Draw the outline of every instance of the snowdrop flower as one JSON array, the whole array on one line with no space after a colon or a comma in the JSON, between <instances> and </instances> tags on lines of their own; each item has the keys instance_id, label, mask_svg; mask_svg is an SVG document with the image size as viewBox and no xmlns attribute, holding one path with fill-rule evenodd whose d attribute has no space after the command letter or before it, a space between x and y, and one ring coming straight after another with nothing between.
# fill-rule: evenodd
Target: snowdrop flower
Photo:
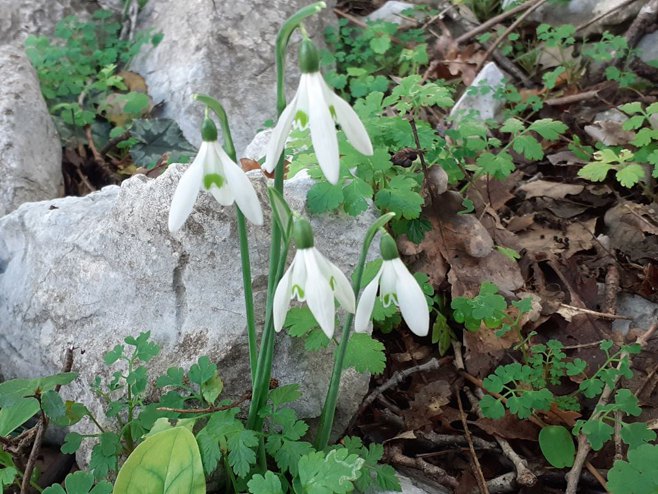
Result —
<instances>
[{"instance_id":1,"label":"snowdrop flower","mask_svg":"<svg viewBox=\"0 0 658 494\"><path fill-rule=\"evenodd\" d=\"M306 302L310 310L323 331L330 339L333 335L335 323L334 296L343 308L349 312L354 313L355 309L355 297L351 286L345 275L333 264L324 257L314 246L313 234L309 222L304 219L300 219L295 222L293 233L297 250L291 265L281 279L276 289L273 302L273 308L274 326L277 332L282 329L291 300L295 298L301 302Z\"/></svg>"},{"instance_id":2,"label":"snowdrop flower","mask_svg":"<svg viewBox=\"0 0 658 494\"><path fill-rule=\"evenodd\" d=\"M360 332L365 332L371 319L378 287L380 288L380 298L386 308L392 303L399 306L403 318L412 332L419 336L427 336L429 329L429 310L425 296L419 284L400 259L395 242L388 234L384 234L381 241L382 265L372 281L365 287L360 298L355 317L355 331Z\"/></svg>"},{"instance_id":3,"label":"snowdrop flower","mask_svg":"<svg viewBox=\"0 0 658 494\"><path fill-rule=\"evenodd\" d=\"M264 169L271 173L275 167L284 147L293 123L297 122L301 128L310 127L311 139L319 165L328 181L333 184L337 183L339 176L339 153L334 118L337 120L350 143L361 153L369 156L373 154L372 144L364 126L355 112L347 102L335 94L323 79L319 69L319 57L317 49L309 39L305 38L300 45L299 56L301 76L299 86L295 96L282 113L273 131L267 150Z\"/></svg>"},{"instance_id":4,"label":"snowdrop flower","mask_svg":"<svg viewBox=\"0 0 658 494\"><path fill-rule=\"evenodd\" d=\"M183 225L192 211L200 190L203 189L211 193L221 205L228 206L236 202L245 217L258 226L263 223L263 216L259 200L250 181L241 168L230 159L217 140L217 129L212 120L206 117L202 127L202 137L203 141L195 158L181 178L173 197L169 213L168 226L172 233L178 231Z\"/></svg>"}]
</instances>

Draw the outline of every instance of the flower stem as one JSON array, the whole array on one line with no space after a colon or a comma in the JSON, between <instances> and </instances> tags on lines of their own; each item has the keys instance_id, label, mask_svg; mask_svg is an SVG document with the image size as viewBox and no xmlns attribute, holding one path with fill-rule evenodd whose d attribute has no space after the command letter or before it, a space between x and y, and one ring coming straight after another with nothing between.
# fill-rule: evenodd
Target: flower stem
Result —
<instances>
[{"instance_id":1,"label":"flower stem","mask_svg":"<svg viewBox=\"0 0 658 494\"><path fill-rule=\"evenodd\" d=\"M318 432L315 443L316 449L320 451L326 448L329 441L334 420L337 400L345 356L349 340L354 314L348 313L344 322L341 339L337 350L330 382L322 412ZM353 288L355 295L359 295L367 255L371 244L378 230L394 217L396 213L387 213L379 218L367 231L356 268L353 283Z\"/></svg>"},{"instance_id":2,"label":"flower stem","mask_svg":"<svg viewBox=\"0 0 658 494\"><path fill-rule=\"evenodd\" d=\"M276 221L272 221L272 228L270 258L270 268L268 276L267 302L266 307L265 323L257 362L251 403L248 416L247 427L258 432L262 429L263 419L258 416L258 412L266 403L270 379L274 348L274 328L272 314L274 291L282 275L287 255L287 245L282 249L282 233ZM286 107L285 86L285 59L288 43L291 36L305 18L315 14L327 5L323 2L317 2L299 10L284 23L277 36L275 51L277 87L277 113L279 117ZM285 166L283 152L275 168L274 188L283 195L284 168Z\"/></svg>"},{"instance_id":3,"label":"flower stem","mask_svg":"<svg viewBox=\"0 0 658 494\"><path fill-rule=\"evenodd\" d=\"M246 311L249 357L252 382L252 386L255 382L258 351L255 322L255 311L254 307L249 246L246 222L244 215L236 204L236 210L241 258L241 266L243 278L243 287ZM221 126L223 137L225 150L230 159L237 163L237 159L235 147L233 142L227 115L222 105L216 99L203 95L195 95L194 98L208 106L217 116Z\"/></svg>"}]
</instances>

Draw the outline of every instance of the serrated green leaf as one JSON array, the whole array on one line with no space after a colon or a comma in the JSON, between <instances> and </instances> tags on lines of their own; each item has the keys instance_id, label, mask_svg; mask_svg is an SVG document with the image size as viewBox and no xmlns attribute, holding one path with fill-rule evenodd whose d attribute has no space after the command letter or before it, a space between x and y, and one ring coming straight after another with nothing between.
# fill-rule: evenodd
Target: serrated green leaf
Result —
<instances>
[{"instance_id":1,"label":"serrated green leaf","mask_svg":"<svg viewBox=\"0 0 658 494\"><path fill-rule=\"evenodd\" d=\"M608 173L613 167L607 163L599 162L594 162L586 165L578 171L578 176L593 181L601 181L605 180Z\"/></svg>"},{"instance_id":2,"label":"serrated green leaf","mask_svg":"<svg viewBox=\"0 0 658 494\"><path fill-rule=\"evenodd\" d=\"M642 112L642 104L639 102L632 102L619 106L620 110L629 115L631 115Z\"/></svg>"},{"instance_id":3,"label":"serrated green leaf","mask_svg":"<svg viewBox=\"0 0 658 494\"><path fill-rule=\"evenodd\" d=\"M501 401L496 399L489 395L484 395L480 401L480 404L483 415L488 418L495 419L499 419L505 416L505 409Z\"/></svg>"},{"instance_id":4,"label":"serrated green leaf","mask_svg":"<svg viewBox=\"0 0 658 494\"><path fill-rule=\"evenodd\" d=\"M616 174L616 178L621 185L627 188L630 188L638 183L644 179L645 175L645 170L641 165L637 164L629 164L618 170Z\"/></svg>"},{"instance_id":5,"label":"serrated green leaf","mask_svg":"<svg viewBox=\"0 0 658 494\"><path fill-rule=\"evenodd\" d=\"M250 494L283 494L283 490L279 479L272 471L267 471L264 476L259 474L254 474L247 484Z\"/></svg>"},{"instance_id":6,"label":"serrated green leaf","mask_svg":"<svg viewBox=\"0 0 658 494\"><path fill-rule=\"evenodd\" d=\"M268 400L275 406L278 407L285 404L294 402L302 396L298 383L281 386L273 389L269 392Z\"/></svg>"},{"instance_id":7,"label":"serrated green leaf","mask_svg":"<svg viewBox=\"0 0 658 494\"><path fill-rule=\"evenodd\" d=\"M612 494L656 494L658 491L658 471L655 466L658 461L658 446L645 444L628 452L628 461L616 460L613 467L608 473L608 488Z\"/></svg>"},{"instance_id":8,"label":"serrated green leaf","mask_svg":"<svg viewBox=\"0 0 658 494\"><path fill-rule=\"evenodd\" d=\"M349 454L348 449L332 449L325 456L323 452L315 452L302 456L299 461L299 479L304 492L311 494L344 494L353 491L353 482L360 477L364 460L355 454Z\"/></svg>"},{"instance_id":9,"label":"serrated green leaf","mask_svg":"<svg viewBox=\"0 0 658 494\"><path fill-rule=\"evenodd\" d=\"M200 386L217 375L217 366L211 362L208 356L201 356L196 363L191 366L188 375L190 381L199 385Z\"/></svg>"},{"instance_id":10,"label":"serrated green leaf","mask_svg":"<svg viewBox=\"0 0 658 494\"><path fill-rule=\"evenodd\" d=\"M350 337L347 347L344 363L344 368L354 367L359 372L364 373L369 372L373 374L379 374L385 369L386 359L383 344L366 333L353 333Z\"/></svg>"},{"instance_id":11,"label":"serrated green leaf","mask_svg":"<svg viewBox=\"0 0 658 494\"><path fill-rule=\"evenodd\" d=\"M514 138L512 144L513 150L522 155L529 160L541 160L544 156L543 148L540 143L533 137L529 135L522 135Z\"/></svg>"},{"instance_id":12,"label":"serrated green leaf","mask_svg":"<svg viewBox=\"0 0 658 494\"><path fill-rule=\"evenodd\" d=\"M418 189L418 183L411 177L402 175L394 176L389 183L387 188L382 189L375 194L375 203L380 209L394 212L400 217L408 219L414 219L419 217L424 200L417 191Z\"/></svg>"},{"instance_id":13,"label":"serrated green leaf","mask_svg":"<svg viewBox=\"0 0 658 494\"><path fill-rule=\"evenodd\" d=\"M307 206L310 212L316 214L327 212L336 209L343 203L344 197L343 190L340 185L333 185L326 181L322 181L314 184L309 190L307 194Z\"/></svg>"},{"instance_id":14,"label":"serrated green leaf","mask_svg":"<svg viewBox=\"0 0 658 494\"><path fill-rule=\"evenodd\" d=\"M65 435L65 440L61 447L61 452L65 454L72 454L76 452L79 448L84 437L78 433L74 432L71 432Z\"/></svg>"},{"instance_id":15,"label":"serrated green leaf","mask_svg":"<svg viewBox=\"0 0 658 494\"><path fill-rule=\"evenodd\" d=\"M624 443L628 444L630 449L634 449L644 444L656 439L656 433L652 430L648 428L646 423L640 422L634 423L622 423L621 436Z\"/></svg>"},{"instance_id":16,"label":"serrated green leaf","mask_svg":"<svg viewBox=\"0 0 658 494\"><path fill-rule=\"evenodd\" d=\"M528 129L536 132L543 138L547 140L556 140L568 130L568 126L562 122L550 119L540 119L533 122Z\"/></svg>"},{"instance_id":17,"label":"serrated green leaf","mask_svg":"<svg viewBox=\"0 0 658 494\"><path fill-rule=\"evenodd\" d=\"M515 118L508 118L499 129L502 132L515 134L520 132L524 130L525 126L522 121Z\"/></svg>"},{"instance_id":18,"label":"serrated green leaf","mask_svg":"<svg viewBox=\"0 0 658 494\"><path fill-rule=\"evenodd\" d=\"M368 209L368 203L366 199L372 198L373 190L369 184L359 178L353 178L350 183L343 187L344 207L345 211L352 216L357 216Z\"/></svg>"},{"instance_id":19,"label":"serrated green leaf","mask_svg":"<svg viewBox=\"0 0 658 494\"><path fill-rule=\"evenodd\" d=\"M228 454L229 463L238 477L245 477L249 472L251 468L256 462L256 454L255 449L259 443L258 437L254 431L246 429L231 435L228 439L229 456Z\"/></svg>"}]
</instances>

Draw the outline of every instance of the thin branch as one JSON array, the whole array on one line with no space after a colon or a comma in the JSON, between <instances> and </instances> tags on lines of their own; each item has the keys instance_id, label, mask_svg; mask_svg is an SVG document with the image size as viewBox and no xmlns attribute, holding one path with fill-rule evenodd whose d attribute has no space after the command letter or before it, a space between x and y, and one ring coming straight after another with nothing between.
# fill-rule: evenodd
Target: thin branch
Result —
<instances>
[{"instance_id":1,"label":"thin branch","mask_svg":"<svg viewBox=\"0 0 658 494\"><path fill-rule=\"evenodd\" d=\"M489 494L486 478L485 478L475 450L467 419L463 407L459 389L455 386L453 389L457 400L461 422L464 429L464 433L467 441L471 457L471 462L481 494Z\"/></svg>"},{"instance_id":2,"label":"thin branch","mask_svg":"<svg viewBox=\"0 0 658 494\"><path fill-rule=\"evenodd\" d=\"M530 8L538 0L530 0L498 15L491 18L485 22L458 37L455 41L460 44L485 31L499 23L516 14L524 11Z\"/></svg>"},{"instance_id":3,"label":"thin branch","mask_svg":"<svg viewBox=\"0 0 658 494\"><path fill-rule=\"evenodd\" d=\"M549 1L547 0L539 0L521 15L490 45L481 61L478 64L476 68L476 72L480 71L485 62L489 59L500 43L520 25L531 13L535 11Z\"/></svg>"}]
</instances>

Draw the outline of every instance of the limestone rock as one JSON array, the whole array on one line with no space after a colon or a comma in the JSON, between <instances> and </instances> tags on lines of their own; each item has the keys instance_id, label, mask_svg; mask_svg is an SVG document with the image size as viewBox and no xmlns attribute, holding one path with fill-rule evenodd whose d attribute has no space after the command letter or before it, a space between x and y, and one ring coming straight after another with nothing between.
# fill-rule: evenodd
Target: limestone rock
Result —
<instances>
[{"instance_id":1,"label":"limestone rock","mask_svg":"<svg viewBox=\"0 0 658 494\"><path fill-rule=\"evenodd\" d=\"M62 389L69 397L84 403L99 417L100 405L88 386L98 374L107 380L111 374L102 361L102 354L121 342L125 336L149 330L162 349L160 356L148 364L153 380L171 366L189 367L200 355L207 355L217 364L225 385L225 396L237 397L249 389L248 353L237 227L233 208L220 207L210 195L202 191L194 211L181 231L172 236L167 229L167 212L182 170L176 164L155 180L136 175L119 186L111 186L82 198L72 197L24 205L0 220L0 372L6 378L44 376L60 370L65 349L72 344L78 349L73 369L81 374L77 382ZM301 342L281 333L276 336L276 353L273 375L281 384L300 383L304 399L296 404L302 417L319 417L332 367L331 352L307 354ZM355 219L344 215L309 216L315 231L316 246L348 274L354 270L365 231L375 219L374 212L367 212ZM250 226L251 260L257 319L262 318L269 263L269 208L265 207L265 227ZM337 416L338 427L344 427L368 390L368 377L349 371L344 374ZM305 197L312 179L289 180L286 194L292 208L304 214ZM252 176L262 201L266 201L265 181Z\"/></svg>"},{"instance_id":2,"label":"limestone rock","mask_svg":"<svg viewBox=\"0 0 658 494\"><path fill-rule=\"evenodd\" d=\"M600 33L606 30L611 26L616 26L635 16L646 0L637 2L618 8L625 0L570 0L566 2L550 2L530 14L526 21L556 25L571 24L577 27L606 12L612 13L577 33L582 36L594 33ZM508 8L521 2L513 0L503 0L503 8Z\"/></svg>"},{"instance_id":3,"label":"limestone rock","mask_svg":"<svg viewBox=\"0 0 658 494\"><path fill-rule=\"evenodd\" d=\"M53 122L41 93L37 76L22 50L11 45L0 46L0 71L3 81L0 85L0 180L0 216L12 211L24 202L36 201L58 197L62 193L63 178L61 171L61 145Z\"/></svg>"},{"instance_id":4,"label":"limestone rock","mask_svg":"<svg viewBox=\"0 0 658 494\"><path fill-rule=\"evenodd\" d=\"M504 85L506 76L498 67L494 62L489 62L482 69L475 78L469 88L467 88L451 110L450 115L458 121L460 119L466 116L473 116L482 121L495 118L498 113L503 107L503 100L494 98L495 93L498 88ZM490 88L487 92L477 91L472 91L472 88L478 88L485 87Z\"/></svg>"},{"instance_id":5,"label":"limestone rock","mask_svg":"<svg viewBox=\"0 0 658 494\"><path fill-rule=\"evenodd\" d=\"M243 150L266 120L275 117L276 80L274 60L274 46L276 35L281 25L292 13L309 3L305 0L267 0L227 1L190 0L183 2L176 0L150 1L140 15L140 29L151 29L164 35L162 42L155 48L145 50L132 64L132 68L144 77L155 102L165 102L161 116L175 119L189 141L196 145L200 143L200 127L204 107L191 99L194 93L208 94L222 102L229 116L236 148ZM305 24L310 33L320 32L325 19L330 18L333 1L329 1L327 9L312 18ZM296 74L295 60L296 44L291 42L287 65L289 74ZM290 77L289 89L296 89L296 77Z\"/></svg>"},{"instance_id":6,"label":"limestone rock","mask_svg":"<svg viewBox=\"0 0 658 494\"><path fill-rule=\"evenodd\" d=\"M414 8L414 4L402 1L394 0L389 0L379 8L363 18L364 21L383 21L392 22L403 27L415 27L417 23L410 19L406 18L402 16L402 13L407 10Z\"/></svg>"},{"instance_id":7,"label":"limestone rock","mask_svg":"<svg viewBox=\"0 0 658 494\"><path fill-rule=\"evenodd\" d=\"M640 58L646 63L652 63L654 64L658 62L658 31L654 31L654 32L644 35L636 47L640 55Z\"/></svg>"},{"instance_id":8,"label":"limestone rock","mask_svg":"<svg viewBox=\"0 0 658 494\"><path fill-rule=\"evenodd\" d=\"M99 7L94 1L73 0L0 0L0 46L8 43L18 46L22 46L25 39L29 34L40 35L49 35L53 33L56 23L63 18L70 15L75 15L85 17Z\"/></svg>"}]
</instances>

